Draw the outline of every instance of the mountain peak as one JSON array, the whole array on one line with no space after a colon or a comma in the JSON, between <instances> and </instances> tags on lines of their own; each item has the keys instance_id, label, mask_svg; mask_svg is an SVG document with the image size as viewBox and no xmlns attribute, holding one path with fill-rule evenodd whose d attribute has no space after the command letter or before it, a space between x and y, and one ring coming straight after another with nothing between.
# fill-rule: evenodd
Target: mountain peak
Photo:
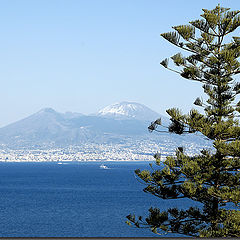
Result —
<instances>
[{"instance_id":1,"label":"mountain peak","mask_svg":"<svg viewBox=\"0 0 240 240\"><path fill-rule=\"evenodd\" d=\"M104 117L108 117L120 119L134 119L146 121L153 121L154 119L159 117L160 115L144 105L139 103L123 101L124 102L121 102L115 103L106 107L102 109L98 112L98 115Z\"/></svg>"},{"instance_id":2,"label":"mountain peak","mask_svg":"<svg viewBox=\"0 0 240 240\"><path fill-rule=\"evenodd\" d=\"M36 112L41 114L42 113L56 113L56 111L52 108L44 108L42 109L38 112Z\"/></svg>"}]
</instances>

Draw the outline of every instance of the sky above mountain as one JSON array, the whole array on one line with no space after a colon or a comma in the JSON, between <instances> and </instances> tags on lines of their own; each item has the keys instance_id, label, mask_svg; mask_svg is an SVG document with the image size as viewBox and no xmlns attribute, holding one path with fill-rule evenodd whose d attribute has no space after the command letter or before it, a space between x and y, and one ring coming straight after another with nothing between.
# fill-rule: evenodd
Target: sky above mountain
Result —
<instances>
[{"instance_id":1,"label":"sky above mountain","mask_svg":"<svg viewBox=\"0 0 240 240\"><path fill-rule=\"evenodd\" d=\"M87 114L94 113L107 106L116 102L129 101L142 103L161 114L165 114L166 109L172 107L180 107L185 113L193 107L192 103L198 96L203 96L201 84L183 79L174 73L168 71L159 65L160 61L180 51L160 37L160 33L171 31L171 26L180 25L199 18L202 8L213 9L219 2L218 0L186 1L171 0L167 1L152 0L148 1L144 0L100 0L34 0L2 0L0 4L0 63L1 95L0 107L1 111L0 127L21 119L45 107L51 107L60 112L70 111ZM221 0L221 5L235 10L239 9L239 0Z\"/></svg>"}]
</instances>

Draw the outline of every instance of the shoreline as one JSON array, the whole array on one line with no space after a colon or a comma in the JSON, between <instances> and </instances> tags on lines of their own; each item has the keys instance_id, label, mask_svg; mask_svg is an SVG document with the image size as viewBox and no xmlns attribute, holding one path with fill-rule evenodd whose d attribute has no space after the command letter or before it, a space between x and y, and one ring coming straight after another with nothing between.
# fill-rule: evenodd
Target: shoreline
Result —
<instances>
[{"instance_id":1,"label":"shoreline","mask_svg":"<svg viewBox=\"0 0 240 240\"><path fill-rule=\"evenodd\" d=\"M67 164L72 164L95 163L106 163L104 164L111 163L151 163L156 161L154 160L103 160L105 161L99 160L93 160L89 161L0 161L0 164L11 163L49 163L62 165ZM160 161L163 162L163 161L164 160Z\"/></svg>"}]
</instances>

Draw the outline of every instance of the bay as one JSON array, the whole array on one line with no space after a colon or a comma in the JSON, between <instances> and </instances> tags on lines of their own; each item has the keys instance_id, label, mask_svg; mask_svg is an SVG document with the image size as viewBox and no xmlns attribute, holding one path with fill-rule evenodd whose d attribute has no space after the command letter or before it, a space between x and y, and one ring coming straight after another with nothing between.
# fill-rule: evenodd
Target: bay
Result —
<instances>
[{"instance_id":1,"label":"bay","mask_svg":"<svg viewBox=\"0 0 240 240\"><path fill-rule=\"evenodd\" d=\"M137 229L129 226L125 223L127 215L131 213L146 216L150 207L158 207L163 210L169 207L179 206L179 201L173 200L163 200L143 192L144 185L138 182L134 174L134 169L149 169L149 162L107 162L103 163L110 169L100 169L101 162L81 162L77 163L65 163L61 164L53 163L0 163L0 237L157 237L151 231L144 229ZM178 235L166 235L167 238ZM182 206L187 203L181 202Z\"/></svg>"}]
</instances>

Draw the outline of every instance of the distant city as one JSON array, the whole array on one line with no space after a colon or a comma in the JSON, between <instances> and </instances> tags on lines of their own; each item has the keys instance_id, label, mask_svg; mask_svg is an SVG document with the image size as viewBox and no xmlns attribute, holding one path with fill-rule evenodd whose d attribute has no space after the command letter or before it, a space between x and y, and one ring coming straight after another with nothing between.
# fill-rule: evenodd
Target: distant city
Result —
<instances>
[{"instance_id":1,"label":"distant city","mask_svg":"<svg viewBox=\"0 0 240 240\"><path fill-rule=\"evenodd\" d=\"M81 161L79 162L94 161L153 161L154 159L153 155L157 153L161 154L161 160L165 160L166 156L174 154L176 147L176 142L166 141L164 145L160 145L150 140L138 140L132 141L129 139L129 144L109 144L85 143L80 146L71 146L64 148L38 149L8 149L0 150L0 161L4 162L72 162ZM199 152L200 148L205 146L200 146L195 143L186 143L187 145L186 152L191 156ZM209 148L208 144L205 147Z\"/></svg>"}]
</instances>

